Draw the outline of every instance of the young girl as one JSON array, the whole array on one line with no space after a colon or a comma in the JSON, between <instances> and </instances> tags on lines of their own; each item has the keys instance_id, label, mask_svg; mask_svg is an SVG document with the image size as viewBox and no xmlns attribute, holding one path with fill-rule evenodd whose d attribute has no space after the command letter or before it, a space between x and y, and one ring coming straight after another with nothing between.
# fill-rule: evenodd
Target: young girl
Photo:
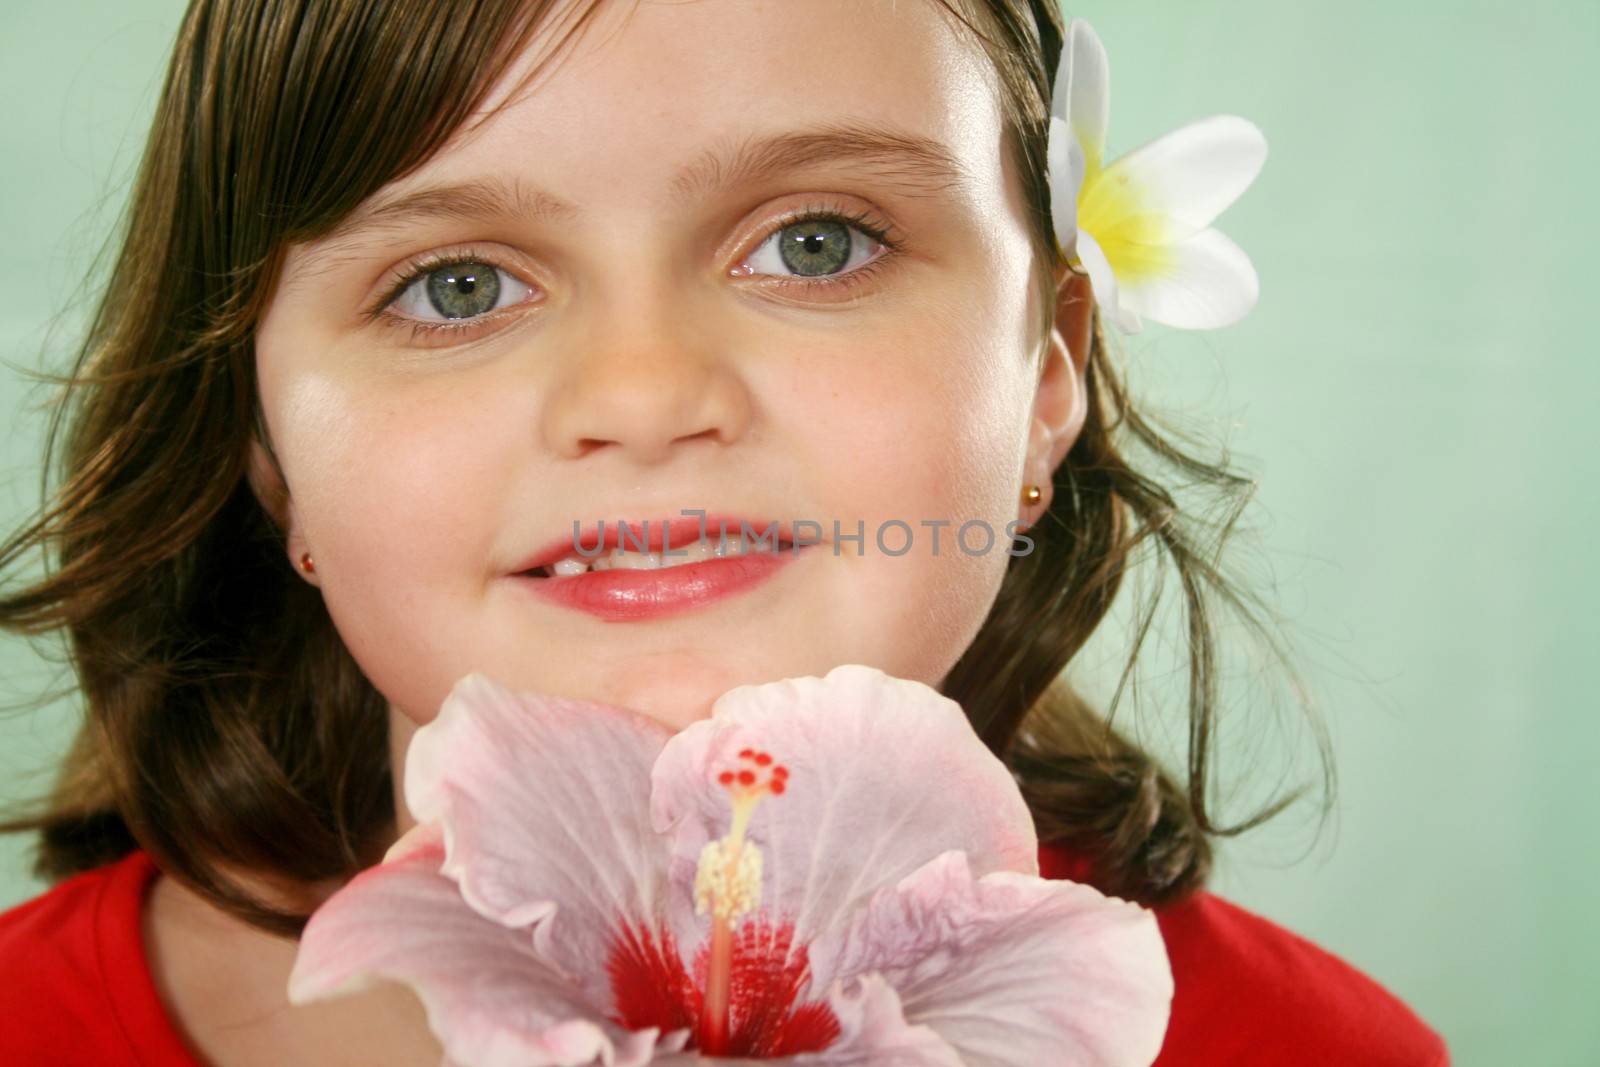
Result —
<instances>
[{"instance_id":1,"label":"young girl","mask_svg":"<svg viewBox=\"0 0 1600 1067\"><path fill-rule=\"evenodd\" d=\"M50 798L9 827L41 831L38 870L59 884L0 918L0 1062L36 1064L436 1064L439 1053L416 1001L397 985L300 1008L284 997L297 933L319 900L382 855L401 827L394 771L455 680L477 669L514 688L625 704L681 728L730 687L864 663L941 688L1014 769L1040 830L1042 872L1156 908L1177 987L1160 1064L1446 1064L1439 1036L1374 981L1305 940L1206 891L1211 836L1256 826L1293 797L1232 828L1214 824L1206 807L1215 700L1210 595L1241 606L1198 522L1129 457L1134 446L1229 497L1248 496L1249 481L1183 452L1137 412L1101 331L1095 293L1053 239L1046 133L1065 26L1052 0L590 2L585 0L194 0L180 34L133 196L124 244L59 413L65 444L56 499L0 550L7 567L38 546L55 551L45 579L0 599L0 619L14 632L67 631L88 714ZM1068 687L1061 674L1101 621L1145 540L1167 552L1184 582L1193 660L1189 773L1183 788ZM572 531L696 515L780 531L777 556L590 577L572 575ZM983 530L1027 530L1031 552L984 544Z\"/></svg>"}]
</instances>

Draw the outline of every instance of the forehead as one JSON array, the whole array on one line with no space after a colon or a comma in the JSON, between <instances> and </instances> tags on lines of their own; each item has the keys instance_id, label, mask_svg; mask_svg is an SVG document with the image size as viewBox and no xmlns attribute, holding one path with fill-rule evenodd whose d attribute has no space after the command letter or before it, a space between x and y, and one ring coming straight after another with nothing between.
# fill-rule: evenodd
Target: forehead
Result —
<instances>
[{"instance_id":1,"label":"forehead","mask_svg":"<svg viewBox=\"0 0 1600 1067\"><path fill-rule=\"evenodd\" d=\"M533 179L543 194L579 207L614 196L650 201L654 209L675 209L698 188L714 185L743 148L786 133L835 130L876 131L946 154L974 195L1002 181L1002 119L997 76L982 51L934 0L601 0L587 26L552 55L570 21L588 2L559 5L461 131L422 167L387 187L380 195L387 200L416 188L510 173ZM880 169L916 165L891 153L876 159ZM789 144L790 156L809 150L803 142Z\"/></svg>"}]
</instances>

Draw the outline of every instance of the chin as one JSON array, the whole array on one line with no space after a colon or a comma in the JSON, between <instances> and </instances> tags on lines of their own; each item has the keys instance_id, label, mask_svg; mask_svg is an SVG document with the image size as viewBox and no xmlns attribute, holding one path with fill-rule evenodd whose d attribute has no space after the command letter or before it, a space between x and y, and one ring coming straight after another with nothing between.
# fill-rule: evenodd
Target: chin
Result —
<instances>
[{"instance_id":1,"label":"chin","mask_svg":"<svg viewBox=\"0 0 1600 1067\"><path fill-rule=\"evenodd\" d=\"M748 665L724 662L704 653L675 652L654 655L638 660L624 659L617 664L603 688L589 699L629 708L651 717L674 731L711 716L713 703L725 690L752 680Z\"/></svg>"}]
</instances>

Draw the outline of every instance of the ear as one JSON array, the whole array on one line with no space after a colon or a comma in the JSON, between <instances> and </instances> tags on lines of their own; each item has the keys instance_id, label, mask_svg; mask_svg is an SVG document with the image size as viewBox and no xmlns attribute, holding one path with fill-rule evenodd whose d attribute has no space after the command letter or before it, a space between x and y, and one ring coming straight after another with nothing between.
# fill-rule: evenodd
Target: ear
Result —
<instances>
[{"instance_id":1,"label":"ear","mask_svg":"<svg viewBox=\"0 0 1600 1067\"><path fill-rule=\"evenodd\" d=\"M293 501L276 459L256 435L252 435L250 441L247 480L254 494L273 523L284 536L285 548L292 569L313 585L318 584L315 574L306 574L299 565L300 556L308 551L297 522Z\"/></svg>"},{"instance_id":2,"label":"ear","mask_svg":"<svg viewBox=\"0 0 1600 1067\"><path fill-rule=\"evenodd\" d=\"M1055 321L1045 348L1034 402L1024 480L1038 486L1043 494L1037 503L1023 508L1023 521L1030 525L1050 507L1053 475L1080 433L1087 415L1086 369L1093 337L1094 307L1089 277L1062 265L1057 272Z\"/></svg>"}]
</instances>

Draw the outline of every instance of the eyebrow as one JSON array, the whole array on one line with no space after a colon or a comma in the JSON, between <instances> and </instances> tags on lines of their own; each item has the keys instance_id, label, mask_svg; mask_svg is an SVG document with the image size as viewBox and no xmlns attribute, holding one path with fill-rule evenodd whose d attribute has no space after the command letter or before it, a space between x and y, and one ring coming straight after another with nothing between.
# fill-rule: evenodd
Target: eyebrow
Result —
<instances>
[{"instance_id":1,"label":"eyebrow","mask_svg":"<svg viewBox=\"0 0 1600 1067\"><path fill-rule=\"evenodd\" d=\"M680 170L671 183L671 197L678 207L714 193L771 180L794 172L853 164L910 197L937 196L971 183L971 176L955 154L939 140L886 128L857 125L832 125L760 137L748 136L730 148L708 148ZM420 221L470 221L504 217L559 221L580 217L584 211L573 203L514 179L485 178L423 188L373 201L352 213L326 236L325 243L342 243L365 231L395 228Z\"/></svg>"}]
</instances>

